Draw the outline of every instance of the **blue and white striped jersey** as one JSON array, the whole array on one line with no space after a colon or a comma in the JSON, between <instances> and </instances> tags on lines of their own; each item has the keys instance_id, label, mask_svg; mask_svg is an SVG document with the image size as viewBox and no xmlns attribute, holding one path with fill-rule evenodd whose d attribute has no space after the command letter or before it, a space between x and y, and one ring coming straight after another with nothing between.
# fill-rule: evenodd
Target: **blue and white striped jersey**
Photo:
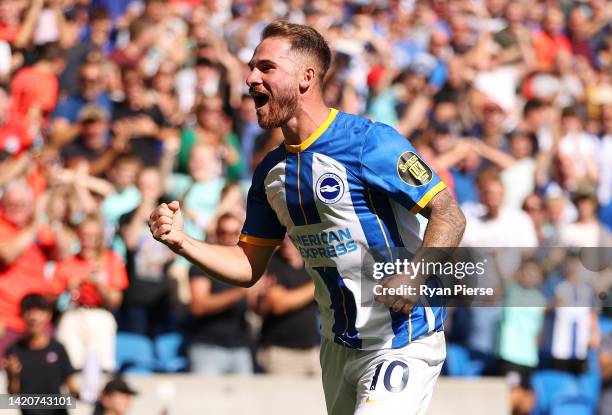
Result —
<instances>
[{"instance_id":1,"label":"blue and white striped jersey","mask_svg":"<svg viewBox=\"0 0 612 415\"><path fill-rule=\"evenodd\" d=\"M365 350L402 347L422 335L443 329L444 306L416 306L409 314L393 311L382 303L365 306L373 296L373 292L362 292L362 278L369 278L362 272L362 254L374 250L393 260L394 248L404 248L413 253L420 247L419 222L415 216L445 185L430 167L421 160L410 142L389 126L332 109L326 121L301 145L284 144L269 153L256 169L248 196L246 219L240 241L257 245L271 246L280 244L286 233L303 256L307 271L315 281L315 296L321 312L321 335L347 347Z\"/></svg>"}]
</instances>

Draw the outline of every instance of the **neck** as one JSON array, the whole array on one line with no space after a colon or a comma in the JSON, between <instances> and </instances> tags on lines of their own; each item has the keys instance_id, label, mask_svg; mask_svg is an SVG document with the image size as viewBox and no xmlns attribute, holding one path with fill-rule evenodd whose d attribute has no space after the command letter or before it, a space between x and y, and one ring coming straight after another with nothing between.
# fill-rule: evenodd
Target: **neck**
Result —
<instances>
[{"instance_id":1,"label":"neck","mask_svg":"<svg viewBox=\"0 0 612 415\"><path fill-rule=\"evenodd\" d=\"M33 349L41 349L45 348L48 344L49 340L49 336L43 331L42 332L36 333L32 333L28 339L28 345Z\"/></svg>"},{"instance_id":2,"label":"neck","mask_svg":"<svg viewBox=\"0 0 612 415\"><path fill-rule=\"evenodd\" d=\"M93 260L97 259L98 255L98 251L89 249L85 249L81 251L80 255L83 259L88 260Z\"/></svg>"},{"instance_id":3,"label":"neck","mask_svg":"<svg viewBox=\"0 0 612 415\"><path fill-rule=\"evenodd\" d=\"M292 145L298 145L307 140L327 118L330 113L330 109L321 101L313 105L310 105L300 109L298 114L281 127L286 143Z\"/></svg>"}]
</instances>

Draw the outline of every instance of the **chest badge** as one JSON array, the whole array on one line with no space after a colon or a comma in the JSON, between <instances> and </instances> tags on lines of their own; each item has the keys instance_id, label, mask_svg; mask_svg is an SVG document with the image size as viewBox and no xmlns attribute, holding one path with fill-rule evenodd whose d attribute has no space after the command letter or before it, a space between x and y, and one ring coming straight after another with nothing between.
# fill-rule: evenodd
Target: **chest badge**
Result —
<instances>
[{"instance_id":1,"label":"chest badge","mask_svg":"<svg viewBox=\"0 0 612 415\"><path fill-rule=\"evenodd\" d=\"M319 177L316 184L316 190L317 196L324 204L333 204L339 201L342 197L344 193L344 184L341 178L337 175L333 173L326 173Z\"/></svg>"}]
</instances>

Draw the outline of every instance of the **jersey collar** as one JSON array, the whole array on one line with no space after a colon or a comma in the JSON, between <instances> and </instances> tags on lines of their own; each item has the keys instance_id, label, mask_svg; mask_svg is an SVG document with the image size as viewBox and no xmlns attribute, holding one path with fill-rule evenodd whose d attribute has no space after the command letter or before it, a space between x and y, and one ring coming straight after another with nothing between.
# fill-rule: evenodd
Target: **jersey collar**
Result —
<instances>
[{"instance_id":1,"label":"jersey collar","mask_svg":"<svg viewBox=\"0 0 612 415\"><path fill-rule=\"evenodd\" d=\"M298 153L305 150L317 140L328 128L334 120L338 114L338 110L332 107L328 116L324 122L302 143L293 145L285 143L285 147L288 152L294 153Z\"/></svg>"}]
</instances>

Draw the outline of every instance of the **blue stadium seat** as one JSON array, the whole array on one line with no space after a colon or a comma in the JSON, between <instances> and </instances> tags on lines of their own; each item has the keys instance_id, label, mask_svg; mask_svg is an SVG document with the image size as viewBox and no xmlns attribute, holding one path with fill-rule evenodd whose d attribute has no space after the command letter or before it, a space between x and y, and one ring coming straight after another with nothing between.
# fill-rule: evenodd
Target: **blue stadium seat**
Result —
<instances>
[{"instance_id":1,"label":"blue stadium seat","mask_svg":"<svg viewBox=\"0 0 612 415\"><path fill-rule=\"evenodd\" d=\"M150 339L145 336L133 333L119 332L116 338L116 370L123 373L152 373L155 367L155 362L153 345Z\"/></svg>"},{"instance_id":2,"label":"blue stadium seat","mask_svg":"<svg viewBox=\"0 0 612 415\"><path fill-rule=\"evenodd\" d=\"M155 354L157 358L157 369L163 372L176 372L185 371L188 366L188 361L186 357L182 355L182 348L184 344L184 339L182 335L178 333L168 333L156 337L154 341Z\"/></svg>"},{"instance_id":3,"label":"blue stadium seat","mask_svg":"<svg viewBox=\"0 0 612 415\"><path fill-rule=\"evenodd\" d=\"M579 387L581 391L589 400L592 407L596 407L599 401L601 389L601 383L599 361L599 354L595 351L590 351L588 358L588 371L579 376Z\"/></svg>"},{"instance_id":4,"label":"blue stadium seat","mask_svg":"<svg viewBox=\"0 0 612 415\"><path fill-rule=\"evenodd\" d=\"M550 411L550 415L594 415L594 408L588 398L579 396L577 397L569 397L560 399L553 403Z\"/></svg>"},{"instance_id":5,"label":"blue stadium seat","mask_svg":"<svg viewBox=\"0 0 612 415\"><path fill-rule=\"evenodd\" d=\"M608 317L600 317L599 321L600 329L602 335L612 333L612 318Z\"/></svg>"},{"instance_id":6,"label":"blue stadium seat","mask_svg":"<svg viewBox=\"0 0 612 415\"><path fill-rule=\"evenodd\" d=\"M566 399L580 397L584 397L580 390L578 378L568 373L554 370L542 370L534 372L531 379L532 385L536 398L536 406L534 410L534 414L549 414L552 407L553 403Z\"/></svg>"},{"instance_id":7,"label":"blue stadium seat","mask_svg":"<svg viewBox=\"0 0 612 415\"><path fill-rule=\"evenodd\" d=\"M445 364L446 373L450 376L466 377L479 376L484 368L484 363L479 360L471 359L468 349L463 346L453 343L449 343L447 346L447 356Z\"/></svg>"}]
</instances>

